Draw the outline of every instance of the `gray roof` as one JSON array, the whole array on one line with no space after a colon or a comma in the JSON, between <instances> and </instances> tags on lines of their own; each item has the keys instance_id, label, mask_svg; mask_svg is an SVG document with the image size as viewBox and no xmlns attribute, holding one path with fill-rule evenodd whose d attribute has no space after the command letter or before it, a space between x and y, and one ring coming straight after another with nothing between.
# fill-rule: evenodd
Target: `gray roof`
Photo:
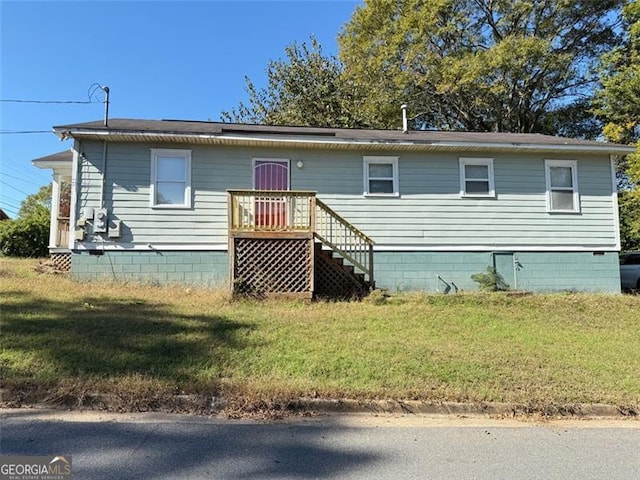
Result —
<instances>
[{"instance_id":1,"label":"gray roof","mask_svg":"<svg viewBox=\"0 0 640 480\"><path fill-rule=\"evenodd\" d=\"M295 143L300 146L334 148L362 148L365 144L372 148L387 150L393 148L403 150L491 150L516 151L520 150L551 151L559 150L625 154L635 150L628 146L602 142L535 134L492 132L428 131L410 131L406 133L398 130L355 129L237 124L201 121L121 119L110 119L106 128L101 120L53 127L55 132L63 138L70 137L81 139L100 139L114 141L150 141L239 144L244 138L244 144L283 146Z\"/></svg>"},{"instance_id":2,"label":"gray roof","mask_svg":"<svg viewBox=\"0 0 640 480\"><path fill-rule=\"evenodd\" d=\"M67 150L41 157L32 160L32 162L46 163L47 162L53 163L56 162L67 162L71 163L73 159L73 154L71 150L67 148Z\"/></svg>"}]
</instances>

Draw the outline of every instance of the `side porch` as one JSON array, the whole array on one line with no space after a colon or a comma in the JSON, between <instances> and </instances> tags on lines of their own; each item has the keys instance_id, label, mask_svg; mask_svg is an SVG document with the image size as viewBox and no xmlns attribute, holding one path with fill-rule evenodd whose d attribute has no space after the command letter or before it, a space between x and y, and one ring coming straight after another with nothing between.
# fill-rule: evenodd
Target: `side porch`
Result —
<instances>
[{"instance_id":1,"label":"side porch","mask_svg":"<svg viewBox=\"0 0 640 480\"><path fill-rule=\"evenodd\" d=\"M52 196L51 201L49 249L51 260L61 270L69 270L71 263L71 251L72 243L70 218L71 198L71 185L73 154L71 150L67 150L33 160L32 163L40 169L52 169Z\"/></svg>"},{"instance_id":2,"label":"side porch","mask_svg":"<svg viewBox=\"0 0 640 480\"><path fill-rule=\"evenodd\" d=\"M308 298L316 297L337 298L362 297L375 287L373 251L374 241L323 202L311 191L269 190L228 190L228 208L230 275L230 287L235 291L259 296L274 295L293 295Z\"/></svg>"}]
</instances>

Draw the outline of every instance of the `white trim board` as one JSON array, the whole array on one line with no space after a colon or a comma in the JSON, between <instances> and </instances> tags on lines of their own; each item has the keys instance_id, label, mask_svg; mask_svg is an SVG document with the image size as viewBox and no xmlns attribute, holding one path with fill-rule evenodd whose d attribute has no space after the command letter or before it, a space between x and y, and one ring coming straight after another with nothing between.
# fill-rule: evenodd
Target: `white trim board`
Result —
<instances>
[{"instance_id":1,"label":"white trim board","mask_svg":"<svg viewBox=\"0 0 640 480\"><path fill-rule=\"evenodd\" d=\"M454 246L440 245L436 246L412 245L377 245L373 246L375 252L494 252L498 251L511 252L618 252L619 248L615 245L607 245L557 246L523 245L478 245ZM228 244L147 244L96 242L84 242L77 245L75 251L101 250L108 251L145 251L150 252L159 251L228 251Z\"/></svg>"}]
</instances>

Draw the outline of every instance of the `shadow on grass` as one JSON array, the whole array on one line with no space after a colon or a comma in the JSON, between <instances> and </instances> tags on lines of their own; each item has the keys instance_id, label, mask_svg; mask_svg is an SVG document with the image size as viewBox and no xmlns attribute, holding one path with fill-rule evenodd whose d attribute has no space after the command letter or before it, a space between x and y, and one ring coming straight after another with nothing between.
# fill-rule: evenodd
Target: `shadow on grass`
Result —
<instances>
[{"instance_id":1,"label":"shadow on grass","mask_svg":"<svg viewBox=\"0 0 640 480\"><path fill-rule=\"evenodd\" d=\"M141 301L82 297L72 302L38 298L26 292L14 291L5 297L2 308L2 349L5 353L5 361L0 363L0 378L9 383L31 381L53 385L65 380L77 378L112 379L141 376L195 392L202 388L210 389L217 379L225 374L225 367L236 351L248 347L244 336L253 326L248 323L242 323L217 315L187 315L174 312L166 304Z\"/></svg>"}]
</instances>

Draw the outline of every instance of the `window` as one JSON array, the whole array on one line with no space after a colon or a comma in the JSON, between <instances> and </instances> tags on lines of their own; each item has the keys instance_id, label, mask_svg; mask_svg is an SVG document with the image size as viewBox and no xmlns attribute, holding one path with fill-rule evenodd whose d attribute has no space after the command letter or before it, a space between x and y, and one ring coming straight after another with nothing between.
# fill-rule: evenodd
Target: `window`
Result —
<instances>
[{"instance_id":1,"label":"window","mask_svg":"<svg viewBox=\"0 0 640 480\"><path fill-rule=\"evenodd\" d=\"M546 160L545 165L547 208L547 212L579 212L579 198L577 182L577 162L565 160Z\"/></svg>"},{"instance_id":2,"label":"window","mask_svg":"<svg viewBox=\"0 0 640 480\"><path fill-rule=\"evenodd\" d=\"M399 196L398 173L398 157L364 157L364 195Z\"/></svg>"},{"instance_id":3,"label":"window","mask_svg":"<svg viewBox=\"0 0 640 480\"><path fill-rule=\"evenodd\" d=\"M191 208L191 150L151 149L151 207L156 208Z\"/></svg>"},{"instance_id":4,"label":"window","mask_svg":"<svg viewBox=\"0 0 640 480\"><path fill-rule=\"evenodd\" d=\"M463 197L495 197L493 170L493 159L487 158L459 158L460 170L460 195Z\"/></svg>"}]
</instances>

